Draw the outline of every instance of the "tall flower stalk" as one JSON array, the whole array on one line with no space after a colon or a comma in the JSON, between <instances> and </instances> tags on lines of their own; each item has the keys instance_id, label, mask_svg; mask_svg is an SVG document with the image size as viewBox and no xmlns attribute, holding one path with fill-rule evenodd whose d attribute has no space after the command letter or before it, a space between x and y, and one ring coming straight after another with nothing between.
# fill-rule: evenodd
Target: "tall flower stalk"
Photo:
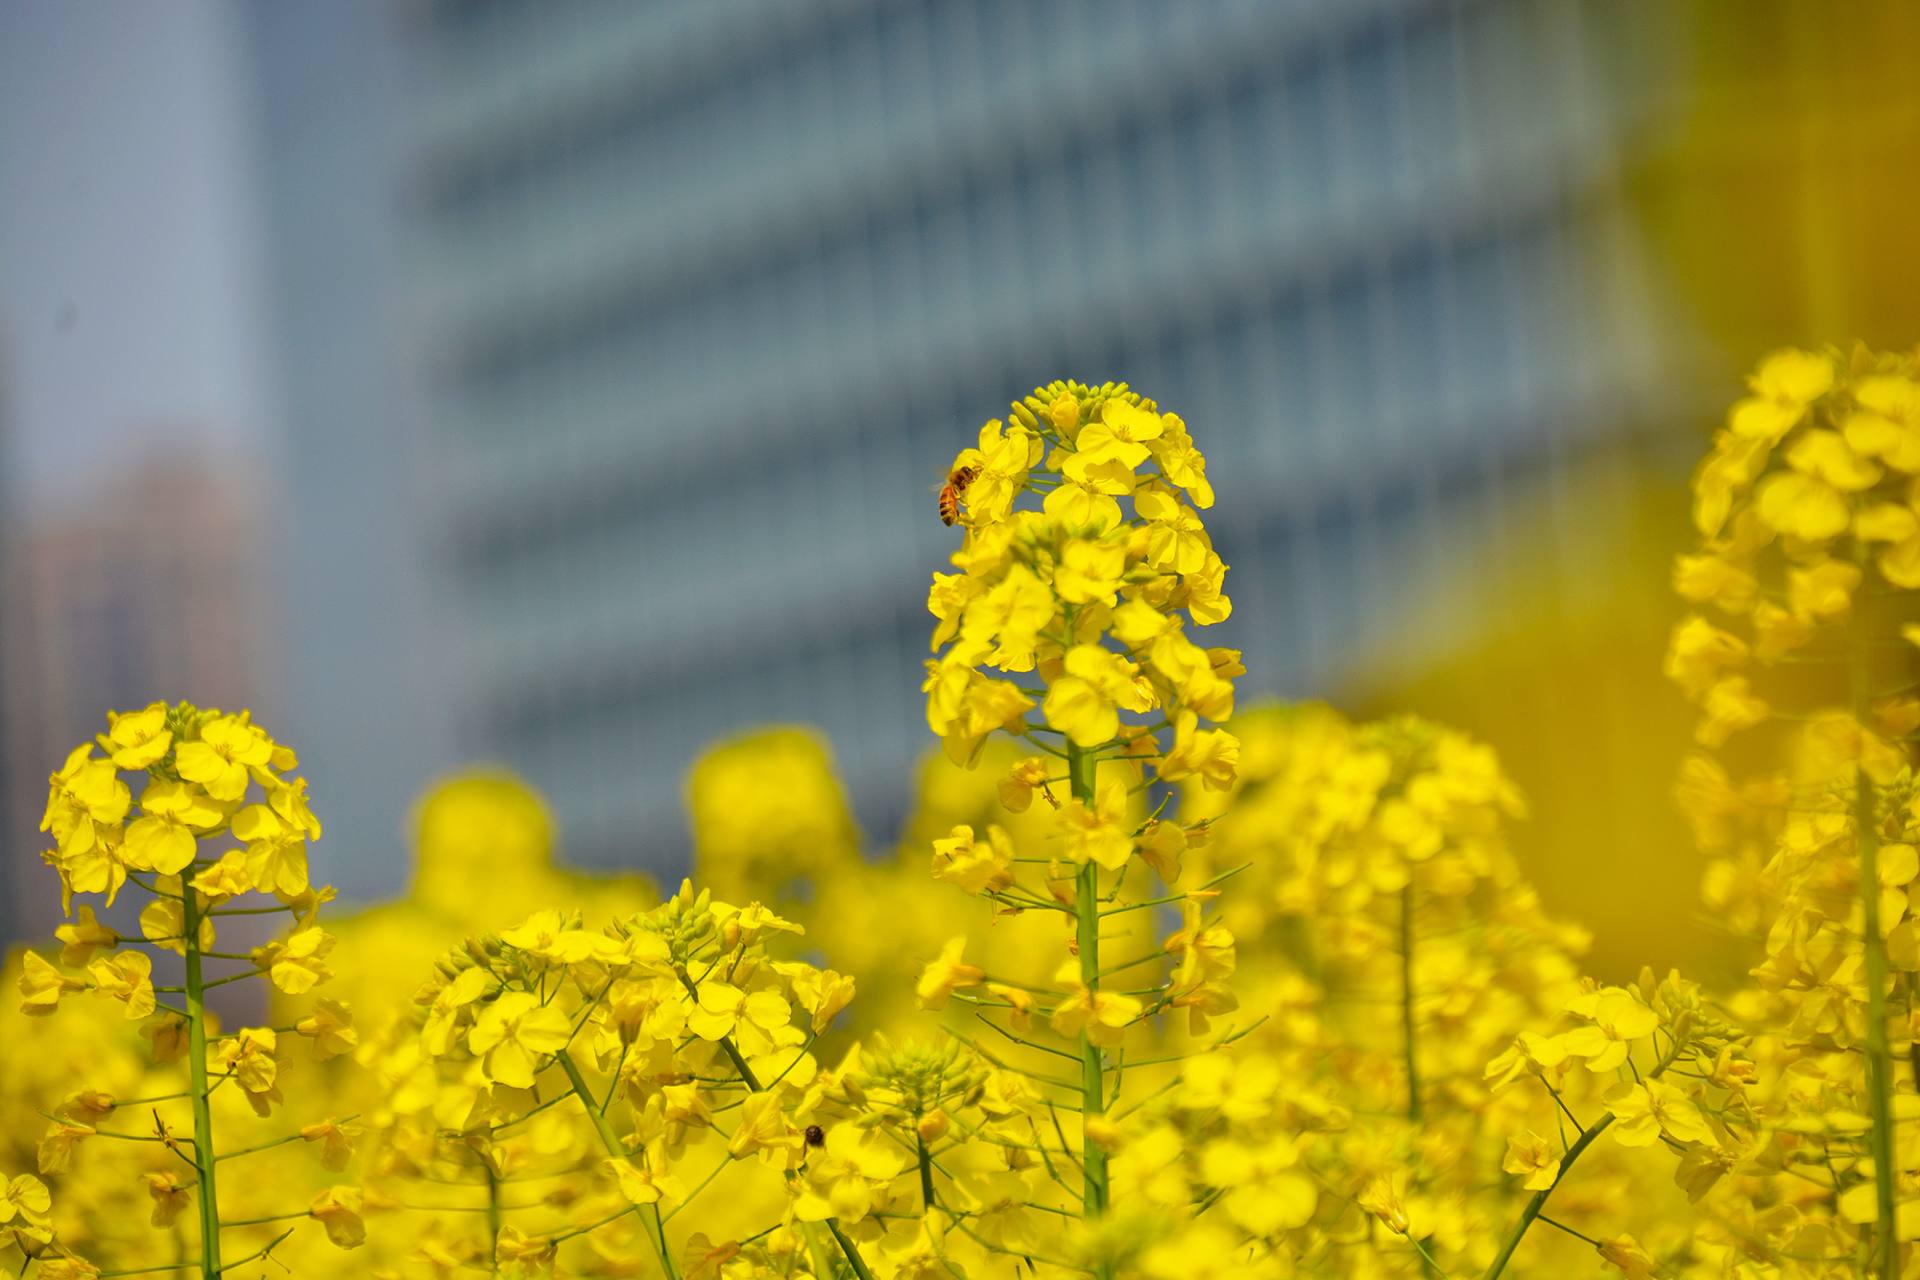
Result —
<instances>
[{"instance_id":1,"label":"tall flower stalk","mask_svg":"<svg viewBox=\"0 0 1920 1280\"><path fill-rule=\"evenodd\" d=\"M1850 351L1780 351L1763 360L1695 477L1695 519L1702 545L1675 564L1675 588L1704 609L1675 628L1667 670L1702 709L1695 738L1707 749L1734 743L1745 768L1758 760L1765 771L1737 782L1715 757L1690 760L1681 787L1701 842L1720 858L1708 884L1721 895L1745 859L1771 859L1765 901L1723 904L1768 925L1765 962L1756 972L1786 1030L1786 1043L1812 1063L1839 1054L1853 1083L1829 1105L1844 1105L1867 1118L1862 1135L1829 1137L1828 1212L1861 1230L1873 1276L1893 1280L1910 1252L1897 1222L1901 1183L1909 1171L1897 1142L1898 1068L1891 1027L1912 1022L1911 984L1891 978L1889 948L1896 939L1911 964L1914 927L1906 886L1913 878L1912 744L1920 722L1913 657L1920 603L1920 371L1911 355L1876 354L1860 346ZM1852 889L1850 912L1837 911L1833 890L1842 882ZM1849 957L1850 980L1839 982L1833 955ZM1828 1031L1836 996L1844 1016Z\"/></svg>"},{"instance_id":2,"label":"tall flower stalk","mask_svg":"<svg viewBox=\"0 0 1920 1280\"><path fill-rule=\"evenodd\" d=\"M1167 784L1191 778L1219 790L1232 785L1239 744L1229 732L1199 726L1231 715L1239 652L1198 645L1187 633L1228 616L1223 564L1197 512L1214 503L1203 460L1181 420L1124 386L1058 382L1013 405L1010 420L989 422L951 465L965 541L953 558L958 574L936 573L928 605L938 620L926 685L929 723L953 761L971 765L992 733L1009 733L1033 750L1000 783L1004 805L1025 812L1040 794L1057 814L1046 847L1017 850L1001 827L959 827L934 844L934 875L988 900L1001 915L1064 915L1049 957L1006 953L968 964L959 938L924 973L918 990L924 1007L970 1006L975 1021L952 1032L1002 1068L1025 1071L1044 1100L1045 1126L1027 1146L1049 1162L1077 1168L1080 1234L1070 1241L1092 1273L1111 1277L1129 1247L1103 1225L1113 1200L1111 1151L1126 1142L1112 1107L1124 1083L1128 1050L1150 1019L1183 1012L1195 1042L1222 1035L1209 1020L1238 1007L1225 982L1234 967L1233 937L1206 911L1219 883L1188 884L1181 865L1189 842L1205 836L1178 821ZM1147 932L1160 909L1180 912L1185 926L1157 947ZM994 1044L975 1043L984 1026Z\"/></svg>"},{"instance_id":3,"label":"tall flower stalk","mask_svg":"<svg viewBox=\"0 0 1920 1280\"><path fill-rule=\"evenodd\" d=\"M150 1040L155 1064L181 1071L184 1088L129 1100L83 1089L62 1102L40 1151L42 1172L62 1172L94 1138L157 1146L178 1163L142 1175L157 1204L152 1225L169 1229L190 1200L195 1205L198 1255L158 1269L193 1270L208 1280L278 1248L298 1218L315 1218L339 1247L354 1248L365 1239L357 1187L332 1186L291 1212L259 1203L268 1180L243 1178L244 1192L223 1196L222 1169L295 1142L311 1144L329 1170L343 1168L352 1150L355 1117L329 1118L261 1142L223 1144L216 1130L216 1104L243 1101L260 1121L272 1117L283 1100L278 1082L288 1040L305 1040L322 1060L347 1052L358 1042L348 1010L323 998L290 1026L218 1031L208 992L237 982L262 981L287 996L305 997L327 979L332 940L314 921L332 890L310 884L306 845L321 835L292 751L270 739L246 714L159 704L110 717L108 731L72 752L53 777L42 827L57 844L44 856L60 877L64 903L99 894L109 908L125 890L146 897L135 938L100 920L86 904L59 931L62 965L31 955L20 984L28 1013L52 1015L64 997L84 993L119 1002ZM216 931L245 917L292 917L285 934L247 950L220 950ZM53 1239L34 1257L78 1277L92 1273L91 1264ZM259 1243L244 1258L232 1260L228 1232ZM151 1126L143 1132L113 1119L127 1108ZM227 1105L219 1128L246 1126L235 1106ZM164 981L156 962L177 968L178 980ZM156 1232L155 1251L166 1248L171 1231ZM142 781L137 797L122 773Z\"/></svg>"}]
</instances>

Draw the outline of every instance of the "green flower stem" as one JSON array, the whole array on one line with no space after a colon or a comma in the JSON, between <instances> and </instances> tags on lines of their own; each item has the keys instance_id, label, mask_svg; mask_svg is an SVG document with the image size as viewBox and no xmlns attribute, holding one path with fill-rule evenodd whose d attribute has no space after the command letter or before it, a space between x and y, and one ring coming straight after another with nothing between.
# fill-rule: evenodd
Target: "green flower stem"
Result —
<instances>
[{"instance_id":1,"label":"green flower stem","mask_svg":"<svg viewBox=\"0 0 1920 1280\"><path fill-rule=\"evenodd\" d=\"M1419 1123L1423 1113L1420 1076L1418 1070L1414 980L1413 891L1410 883L1401 890L1399 925L1402 991L1401 1007L1405 1069L1407 1080L1407 1113L1409 1120Z\"/></svg>"},{"instance_id":2,"label":"green flower stem","mask_svg":"<svg viewBox=\"0 0 1920 1280\"><path fill-rule=\"evenodd\" d=\"M1899 1241L1896 1225L1895 1182L1897 1168L1892 1100L1894 1067L1887 1030L1887 953L1879 922L1879 846L1873 784L1857 763L1853 815L1860 866L1859 890L1863 913L1864 980L1866 987L1866 1077L1871 1121L1870 1148L1874 1164L1876 1216L1874 1274L1880 1280L1897 1280L1899 1273ZM1849 630L1851 700L1854 714L1864 733L1871 714L1871 691L1866 632L1861 616L1862 604L1857 602Z\"/></svg>"},{"instance_id":3,"label":"green flower stem","mask_svg":"<svg viewBox=\"0 0 1920 1280\"><path fill-rule=\"evenodd\" d=\"M1583 1152L1612 1123L1614 1116L1607 1112L1582 1132L1564 1154L1556 1171L1553 1184L1531 1196L1509 1233L1501 1250L1484 1275L1484 1280L1497 1280L1530 1227L1540 1215L1548 1198Z\"/></svg>"},{"instance_id":4,"label":"green flower stem","mask_svg":"<svg viewBox=\"0 0 1920 1280\"><path fill-rule=\"evenodd\" d=\"M1417 1125L1423 1118L1422 1090L1418 1067L1414 969L1414 891L1410 880L1401 890L1399 920L1401 972L1401 1006L1404 1056L1407 1081L1407 1114L1409 1121ZM1422 1274L1429 1280L1437 1280L1439 1273L1433 1260L1410 1234L1408 1238L1420 1255Z\"/></svg>"},{"instance_id":5,"label":"green flower stem","mask_svg":"<svg viewBox=\"0 0 1920 1280\"><path fill-rule=\"evenodd\" d=\"M1527 1230L1538 1217L1547 1199L1580 1155L1616 1118L1609 1112L1582 1131L1560 1161L1552 1185L1532 1196L1512 1229L1499 1255L1485 1274L1484 1280L1496 1280ZM1658 1079L1678 1060L1690 1041L1675 1039L1646 1075L1647 1080ZM1547 1085L1556 1103L1571 1118L1571 1114L1557 1092Z\"/></svg>"},{"instance_id":6,"label":"green flower stem","mask_svg":"<svg viewBox=\"0 0 1920 1280\"><path fill-rule=\"evenodd\" d=\"M497 1245L503 1224L499 1180L491 1164L483 1157L483 1168L486 1180L487 1204L485 1208L488 1237L495 1247L489 1251L490 1257L489 1271L496 1275L499 1267L491 1259L497 1256Z\"/></svg>"},{"instance_id":7,"label":"green flower stem","mask_svg":"<svg viewBox=\"0 0 1920 1280\"><path fill-rule=\"evenodd\" d=\"M189 1083L194 1127L193 1142L197 1182L196 1195L201 1237L200 1271L205 1280L215 1280L222 1273L219 1210L207 1064L207 1042L200 932L201 911L197 893L188 885L183 892L183 942L185 962L185 997L189 1037Z\"/></svg>"},{"instance_id":8,"label":"green flower stem","mask_svg":"<svg viewBox=\"0 0 1920 1280\"><path fill-rule=\"evenodd\" d=\"M759 1081L730 1036L722 1036L718 1042L734 1067L741 1081L754 1093L764 1092L765 1088ZM835 1223L830 1220L826 1223L843 1253L858 1276L871 1280L872 1275L854 1242L844 1235ZM682 966L677 971L680 980L697 1004L698 998L698 985ZM817 1252L817 1240L809 1224L802 1224L811 1251ZM664 1249L664 1236L662 1232L662 1246Z\"/></svg>"},{"instance_id":9,"label":"green flower stem","mask_svg":"<svg viewBox=\"0 0 1920 1280\"><path fill-rule=\"evenodd\" d=\"M828 1219L826 1223L841 1251L858 1276L871 1280L872 1274L860 1253L856 1244L842 1232L835 1221ZM731 1036L723 1036L719 1042L733 1064L740 1078L753 1093L765 1091L734 1043ZM801 1224L808 1236L810 1250L815 1248L816 1242L812 1229L813 1224ZM697 990L683 972L682 979L697 996Z\"/></svg>"},{"instance_id":10,"label":"green flower stem","mask_svg":"<svg viewBox=\"0 0 1920 1280\"><path fill-rule=\"evenodd\" d=\"M1087 1135L1087 1124L1103 1116L1106 1108L1103 1055L1083 1027L1080 1037L1082 1116L1083 1211L1089 1219L1105 1213L1109 1195L1106 1152ZM1077 935L1081 980L1090 991L1098 992L1100 980L1099 931L1101 917L1097 864L1090 861L1079 869L1076 892ZM1095 805L1097 758L1070 740L1066 746L1072 796L1089 807Z\"/></svg>"},{"instance_id":11,"label":"green flower stem","mask_svg":"<svg viewBox=\"0 0 1920 1280\"><path fill-rule=\"evenodd\" d=\"M752 1093L764 1092L763 1087L759 1082L734 1043L731 1036L722 1036L719 1043L729 1059L740 1079ZM697 1008L700 988L684 967L676 965L677 976Z\"/></svg>"},{"instance_id":12,"label":"green flower stem","mask_svg":"<svg viewBox=\"0 0 1920 1280\"><path fill-rule=\"evenodd\" d=\"M569 1052L563 1048L555 1057L566 1075L575 1095L580 1100L611 1158L631 1162L631 1156L615 1132ZM648 1237L664 1275L670 1280L680 1280L666 1243L657 1202L652 1205L653 1231ZM631 1210L640 1217L640 1206L634 1205Z\"/></svg>"},{"instance_id":13,"label":"green flower stem","mask_svg":"<svg viewBox=\"0 0 1920 1280\"><path fill-rule=\"evenodd\" d=\"M935 1206L935 1196L932 1175L932 1164L929 1151L923 1138L916 1132L916 1146L920 1183L923 1199L923 1211L931 1211Z\"/></svg>"},{"instance_id":14,"label":"green flower stem","mask_svg":"<svg viewBox=\"0 0 1920 1280\"><path fill-rule=\"evenodd\" d=\"M859 1280L875 1280L874 1274L864 1261L857 1247L842 1231L835 1220L827 1219L825 1224L848 1261Z\"/></svg>"}]
</instances>

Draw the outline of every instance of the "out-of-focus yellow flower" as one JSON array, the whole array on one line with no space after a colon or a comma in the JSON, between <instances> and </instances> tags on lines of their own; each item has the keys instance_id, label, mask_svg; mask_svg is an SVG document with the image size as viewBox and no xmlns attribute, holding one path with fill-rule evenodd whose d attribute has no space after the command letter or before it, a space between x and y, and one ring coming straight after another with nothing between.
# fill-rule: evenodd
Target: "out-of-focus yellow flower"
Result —
<instances>
[{"instance_id":1,"label":"out-of-focus yellow flower","mask_svg":"<svg viewBox=\"0 0 1920 1280\"><path fill-rule=\"evenodd\" d=\"M74 1151L86 1140L95 1136L97 1131L94 1126L56 1119L49 1123L37 1147L37 1160L40 1174L52 1174L64 1172L70 1165Z\"/></svg>"},{"instance_id":2,"label":"out-of-focus yellow flower","mask_svg":"<svg viewBox=\"0 0 1920 1280\"><path fill-rule=\"evenodd\" d=\"M614 1179L620 1193L631 1205L655 1205L665 1198L682 1196L684 1192L679 1183L668 1171L668 1165L663 1156L645 1152L626 1159L605 1161L603 1166Z\"/></svg>"},{"instance_id":3,"label":"out-of-focus yellow flower","mask_svg":"<svg viewBox=\"0 0 1920 1280\"><path fill-rule=\"evenodd\" d=\"M1607 1109L1617 1118L1611 1132L1622 1145L1633 1147L1651 1145L1664 1136L1676 1142L1711 1142L1714 1134L1696 1104L1664 1079L1649 1079L1620 1085L1606 1096Z\"/></svg>"},{"instance_id":4,"label":"out-of-focus yellow flower","mask_svg":"<svg viewBox=\"0 0 1920 1280\"><path fill-rule=\"evenodd\" d=\"M332 976L326 962L335 945L335 939L317 926L295 930L284 939L265 944L251 953L254 963L267 972L274 986L288 995L304 995Z\"/></svg>"},{"instance_id":5,"label":"out-of-focus yellow flower","mask_svg":"<svg viewBox=\"0 0 1920 1280\"><path fill-rule=\"evenodd\" d=\"M1589 1070L1597 1073L1610 1072L1626 1062L1632 1042L1651 1035L1660 1023L1657 1014L1624 988L1608 987L1576 997L1569 1005L1570 1011L1590 1021L1564 1034L1562 1041L1568 1053L1585 1059Z\"/></svg>"},{"instance_id":6,"label":"out-of-focus yellow flower","mask_svg":"<svg viewBox=\"0 0 1920 1280\"><path fill-rule=\"evenodd\" d=\"M1090 805L1076 798L1067 801L1055 817L1055 825L1060 834L1060 856L1076 865L1092 862L1110 871L1124 867L1134 852L1129 793L1124 783L1115 778L1101 785L1094 804Z\"/></svg>"},{"instance_id":7,"label":"out-of-focus yellow flower","mask_svg":"<svg viewBox=\"0 0 1920 1280\"><path fill-rule=\"evenodd\" d=\"M1715 747L1722 746L1733 733L1763 723L1772 712L1769 704L1754 693L1750 682L1746 676L1729 676L1714 682L1707 690L1702 705L1702 717L1696 729L1695 740L1704 746Z\"/></svg>"},{"instance_id":8,"label":"out-of-focus yellow flower","mask_svg":"<svg viewBox=\"0 0 1920 1280\"><path fill-rule=\"evenodd\" d=\"M144 1174L148 1193L153 1202L150 1223L157 1228L169 1228L191 1203L194 1184L190 1179L173 1170L157 1171Z\"/></svg>"},{"instance_id":9,"label":"out-of-focus yellow flower","mask_svg":"<svg viewBox=\"0 0 1920 1280\"><path fill-rule=\"evenodd\" d=\"M1509 1137L1507 1152L1502 1166L1507 1172L1523 1177L1522 1186L1529 1191L1540 1191L1552 1188L1557 1178L1560 1157L1550 1141L1530 1129Z\"/></svg>"},{"instance_id":10,"label":"out-of-focus yellow flower","mask_svg":"<svg viewBox=\"0 0 1920 1280\"><path fill-rule=\"evenodd\" d=\"M96 952L116 948L122 939L117 931L99 922L93 908L81 904L73 921L55 929L55 938L63 944L61 955L62 963L76 967L84 967Z\"/></svg>"},{"instance_id":11,"label":"out-of-focus yellow flower","mask_svg":"<svg viewBox=\"0 0 1920 1280\"><path fill-rule=\"evenodd\" d=\"M96 958L88 966L88 974L98 994L121 1001L125 1006L125 1016L129 1019L142 1019L154 1011L156 999L152 977L152 961L145 953L130 951Z\"/></svg>"},{"instance_id":12,"label":"out-of-focus yellow flower","mask_svg":"<svg viewBox=\"0 0 1920 1280\"><path fill-rule=\"evenodd\" d=\"M32 1175L18 1175L0 1183L0 1230L25 1253L29 1245L45 1245L53 1239L50 1218L53 1198L45 1184Z\"/></svg>"},{"instance_id":13,"label":"out-of-focus yellow flower","mask_svg":"<svg viewBox=\"0 0 1920 1280\"><path fill-rule=\"evenodd\" d=\"M333 1186L315 1196L309 1208L309 1215L322 1224L329 1240L340 1249L357 1249L366 1242L366 1229L362 1218L363 1194L359 1188L350 1186Z\"/></svg>"},{"instance_id":14,"label":"out-of-focus yellow flower","mask_svg":"<svg viewBox=\"0 0 1920 1280\"><path fill-rule=\"evenodd\" d=\"M22 1010L31 1016L46 1016L55 1012L62 996L87 990L87 983L67 976L35 952L28 951L23 954L23 970L17 985L23 997Z\"/></svg>"},{"instance_id":15,"label":"out-of-focus yellow flower","mask_svg":"<svg viewBox=\"0 0 1920 1280\"><path fill-rule=\"evenodd\" d=\"M347 1007L333 1000L322 998L316 1000L312 1012L295 1023L296 1033L311 1040L315 1057L324 1060L351 1052L359 1042L358 1032L353 1024L353 1015Z\"/></svg>"},{"instance_id":16,"label":"out-of-focus yellow flower","mask_svg":"<svg viewBox=\"0 0 1920 1280\"><path fill-rule=\"evenodd\" d=\"M210 1052L210 1058L220 1071L232 1077L256 1112L263 1117L269 1114L272 1105L283 1100L278 1087L277 1033L270 1027L241 1028L235 1035L224 1038Z\"/></svg>"},{"instance_id":17,"label":"out-of-focus yellow flower","mask_svg":"<svg viewBox=\"0 0 1920 1280\"><path fill-rule=\"evenodd\" d=\"M1015 763L998 784L998 793L1002 806L1014 813L1024 813L1031 805L1034 791L1039 789L1056 809L1059 803L1053 795L1048 783L1049 769L1046 759L1036 756L1023 759Z\"/></svg>"},{"instance_id":18,"label":"out-of-focus yellow flower","mask_svg":"<svg viewBox=\"0 0 1920 1280\"><path fill-rule=\"evenodd\" d=\"M1598 1253L1605 1262L1633 1280L1654 1280L1659 1274L1657 1261L1630 1235L1623 1234L1604 1241L1597 1246Z\"/></svg>"},{"instance_id":19,"label":"out-of-focus yellow flower","mask_svg":"<svg viewBox=\"0 0 1920 1280\"><path fill-rule=\"evenodd\" d=\"M985 979L983 970L962 960L966 945L965 938L955 938L945 944L938 958L927 965L916 986L916 994L922 1008L936 1010L944 1007L953 991L978 985Z\"/></svg>"},{"instance_id":20,"label":"out-of-focus yellow flower","mask_svg":"<svg viewBox=\"0 0 1920 1280\"><path fill-rule=\"evenodd\" d=\"M1795 350L1782 350L1769 355L1749 381L1752 394L1734 405L1729 413L1729 429L1738 437L1777 442L1805 418L1808 406L1827 392L1834 382L1833 362L1827 356Z\"/></svg>"},{"instance_id":21,"label":"out-of-focus yellow flower","mask_svg":"<svg viewBox=\"0 0 1920 1280\"><path fill-rule=\"evenodd\" d=\"M1226 730L1198 730L1198 717L1191 710L1181 710L1174 715L1175 743L1162 759L1159 774L1165 781L1177 781L1196 776L1208 787L1217 791L1229 790L1234 783L1240 755L1240 741Z\"/></svg>"},{"instance_id":22,"label":"out-of-focus yellow flower","mask_svg":"<svg viewBox=\"0 0 1920 1280\"><path fill-rule=\"evenodd\" d=\"M797 1158L803 1147L804 1134L788 1120L780 1095L774 1093L750 1094L742 1103L739 1120L728 1146L729 1153L738 1160L757 1154L766 1163L784 1165Z\"/></svg>"},{"instance_id":23,"label":"out-of-focus yellow flower","mask_svg":"<svg viewBox=\"0 0 1920 1280\"><path fill-rule=\"evenodd\" d=\"M1116 1047L1123 1043L1127 1029L1142 1015L1144 1007L1138 998L1105 990L1092 990L1082 982L1077 962L1069 961L1055 975L1055 984L1064 994L1048 1021L1055 1032L1065 1036L1077 1036L1084 1032L1093 1043L1105 1047Z\"/></svg>"},{"instance_id":24,"label":"out-of-focus yellow flower","mask_svg":"<svg viewBox=\"0 0 1920 1280\"><path fill-rule=\"evenodd\" d=\"M985 840L979 840L970 826L955 826L949 838L934 841L932 873L935 879L950 883L971 894L994 891L1011 883L1013 850L1007 833L998 826L988 827Z\"/></svg>"},{"instance_id":25,"label":"out-of-focus yellow flower","mask_svg":"<svg viewBox=\"0 0 1920 1280\"><path fill-rule=\"evenodd\" d=\"M1819 477L1796 472L1778 472L1765 478L1756 490L1755 511L1770 527L1783 534L1810 542L1818 542L1833 538L1847 529L1852 516L1843 494Z\"/></svg>"},{"instance_id":26,"label":"out-of-focus yellow flower","mask_svg":"<svg viewBox=\"0 0 1920 1280\"><path fill-rule=\"evenodd\" d=\"M792 1212L801 1222L820 1222L832 1218L846 1225L861 1222L874 1206L876 1195L906 1169L906 1155L875 1131L850 1125L837 1125L825 1135L824 1146L810 1158L803 1178L797 1183Z\"/></svg>"},{"instance_id":27,"label":"out-of-focus yellow flower","mask_svg":"<svg viewBox=\"0 0 1920 1280\"><path fill-rule=\"evenodd\" d=\"M358 1126L329 1118L322 1121L302 1126L299 1132L301 1139L310 1145L318 1144L322 1166L334 1171L343 1170L351 1160L354 1150L354 1144L361 1131Z\"/></svg>"},{"instance_id":28,"label":"out-of-focus yellow flower","mask_svg":"<svg viewBox=\"0 0 1920 1280\"><path fill-rule=\"evenodd\" d=\"M531 1280L553 1275L557 1251L555 1243L547 1237L530 1236L518 1228L510 1225L502 1228L497 1238L494 1253L494 1261L500 1269L500 1274L513 1280Z\"/></svg>"}]
</instances>

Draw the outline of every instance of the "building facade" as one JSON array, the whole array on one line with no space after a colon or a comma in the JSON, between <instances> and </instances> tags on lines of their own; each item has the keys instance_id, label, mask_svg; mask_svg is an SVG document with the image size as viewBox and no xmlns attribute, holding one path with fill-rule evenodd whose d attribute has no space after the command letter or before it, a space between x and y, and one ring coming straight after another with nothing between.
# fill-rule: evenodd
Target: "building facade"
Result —
<instances>
[{"instance_id":1,"label":"building facade","mask_svg":"<svg viewBox=\"0 0 1920 1280\"><path fill-rule=\"evenodd\" d=\"M47 780L75 746L104 731L106 709L133 709L188 690L203 706L259 706L269 667L263 512L252 496L260 492L260 476L212 457L133 458L121 470L104 473L87 500L10 525L0 595L8 604L0 625L0 753L8 823L7 856L0 863L0 896L16 939L45 936L61 916L58 882L36 854L48 838L34 833L47 799Z\"/></svg>"},{"instance_id":2,"label":"building facade","mask_svg":"<svg viewBox=\"0 0 1920 1280\"><path fill-rule=\"evenodd\" d=\"M1494 0L1207 4L1117 3L524 4L423 3L397 31L406 56L406 323L421 343L435 560L460 644L450 692L459 742L524 769L552 798L577 857L671 863L680 848L679 791L687 760L714 736L770 720L809 721L828 731L868 826L888 829L927 737L919 706L926 576L954 546L931 501L945 463L1010 398L1053 376L1127 380L1184 415L1212 459L1221 503L1212 521L1238 609L1220 635L1246 649L1252 689L1312 693L1391 649L1395 611L1448 577L1447 557L1500 539L1504 496L1619 438L1671 372L1641 335L1651 298L1619 194L1619 154L1649 96L1620 92L1598 5Z\"/></svg>"}]
</instances>

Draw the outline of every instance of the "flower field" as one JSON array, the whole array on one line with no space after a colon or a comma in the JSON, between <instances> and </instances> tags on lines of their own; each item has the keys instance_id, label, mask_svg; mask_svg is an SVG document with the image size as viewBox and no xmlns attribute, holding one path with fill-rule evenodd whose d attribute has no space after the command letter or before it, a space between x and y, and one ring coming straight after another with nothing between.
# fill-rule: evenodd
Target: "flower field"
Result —
<instances>
[{"instance_id":1,"label":"flower field","mask_svg":"<svg viewBox=\"0 0 1920 1280\"><path fill-rule=\"evenodd\" d=\"M754 1278L1231 1277L1920 1277L1920 979L1920 801L1912 766L1920 716L1920 364L1862 348L1775 353L1757 368L1694 474L1695 546L1675 547L1676 618L1665 670L1699 718L1675 792L1696 837L1704 910L1742 939L1744 981L1713 986L1650 969L1619 986L1586 975L1587 931L1542 909L1515 829L1527 806L1490 748L1449 727L1406 715L1359 723L1321 704L1238 706L1234 683L1263 656L1206 644L1232 586L1204 522L1216 502L1201 449L1181 418L1122 384L1051 383L1016 402L955 457L938 504L957 549L932 575L925 711L933 740L897 850L863 851L826 748L810 731L780 726L717 746L688 775L695 862L681 886L557 871L541 801L509 777L477 773L445 782L422 806L413 897L357 915L333 909L322 830L334 795L252 716L175 703L116 712L51 770L43 886L67 916L54 939L10 959L0 1030L0 1266L34 1280L230 1275Z\"/></svg>"}]
</instances>

